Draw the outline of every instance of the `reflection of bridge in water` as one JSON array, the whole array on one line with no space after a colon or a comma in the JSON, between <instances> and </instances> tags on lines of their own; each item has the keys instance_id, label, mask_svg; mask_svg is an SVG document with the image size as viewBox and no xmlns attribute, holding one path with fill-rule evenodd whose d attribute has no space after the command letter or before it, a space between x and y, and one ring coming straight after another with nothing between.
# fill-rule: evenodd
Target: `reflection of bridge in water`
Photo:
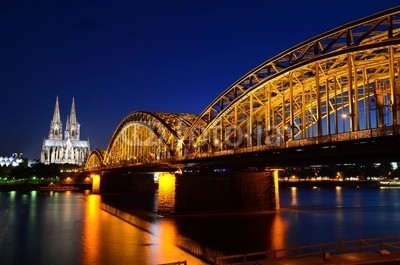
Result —
<instances>
[{"instance_id":1,"label":"reflection of bridge in water","mask_svg":"<svg viewBox=\"0 0 400 265\"><path fill-rule=\"evenodd\" d=\"M252 206L266 190L273 194L276 188L276 181L265 181L271 174L264 168L311 163L331 163L347 161L361 161L399 158L400 64L400 6L344 25L312 38L289 49L268 60L247 73L223 92L199 115L183 113L178 114L140 111L129 114L118 124L106 150L93 150L84 168L88 172L101 172L102 188L118 185L126 186L126 182L117 182L117 176L134 174L137 181L142 184L148 182L148 173L155 171L169 172L179 168L189 180L197 175L208 176L213 185L199 184L199 180L179 183L189 189L194 185L205 186L198 189L204 193L217 186L216 192L220 192L225 187L230 187L225 195L238 191ZM274 195L268 197L263 205L256 203L260 209L280 207L278 197ZM106 175L114 177L112 181L104 181ZM248 166L253 170L243 172ZM255 198L249 194L258 194Z\"/></svg>"}]
</instances>

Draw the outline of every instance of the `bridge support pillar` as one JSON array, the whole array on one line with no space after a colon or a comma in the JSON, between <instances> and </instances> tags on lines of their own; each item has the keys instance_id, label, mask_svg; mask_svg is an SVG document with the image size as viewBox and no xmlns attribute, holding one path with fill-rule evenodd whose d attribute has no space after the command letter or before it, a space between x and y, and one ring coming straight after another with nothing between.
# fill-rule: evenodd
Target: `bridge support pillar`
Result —
<instances>
[{"instance_id":1,"label":"bridge support pillar","mask_svg":"<svg viewBox=\"0 0 400 265\"><path fill-rule=\"evenodd\" d=\"M218 172L209 170L205 171L199 170L184 173L176 176L174 213L197 212L205 212L238 211L250 212L279 210L280 206L279 199L279 189L278 182L279 170L276 169L267 171L245 170Z\"/></svg>"},{"instance_id":2,"label":"bridge support pillar","mask_svg":"<svg viewBox=\"0 0 400 265\"><path fill-rule=\"evenodd\" d=\"M161 214L174 214L208 212L249 212L272 211L280 210L278 178L280 170L276 169L266 170L228 170L212 169L206 168L204 169L190 169L180 174L175 174L166 172L150 173L114 172L103 172L91 175L92 181L92 192L101 194L112 193L119 193L143 195L142 200L155 200L154 209Z\"/></svg>"},{"instance_id":3,"label":"bridge support pillar","mask_svg":"<svg viewBox=\"0 0 400 265\"><path fill-rule=\"evenodd\" d=\"M92 193L121 193L139 191L153 191L155 188L154 177L154 173L109 173L92 174Z\"/></svg>"}]
</instances>

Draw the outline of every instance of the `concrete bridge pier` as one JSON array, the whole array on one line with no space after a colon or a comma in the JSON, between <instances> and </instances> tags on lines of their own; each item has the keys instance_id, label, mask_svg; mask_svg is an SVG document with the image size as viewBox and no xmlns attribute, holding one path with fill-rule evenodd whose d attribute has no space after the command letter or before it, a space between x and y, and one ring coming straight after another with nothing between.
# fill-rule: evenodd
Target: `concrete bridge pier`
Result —
<instances>
[{"instance_id":1,"label":"concrete bridge pier","mask_svg":"<svg viewBox=\"0 0 400 265\"><path fill-rule=\"evenodd\" d=\"M91 175L92 181L92 193L119 193L139 191L152 191L155 189L154 178L154 173L142 173L120 172L103 172Z\"/></svg>"},{"instance_id":2,"label":"concrete bridge pier","mask_svg":"<svg viewBox=\"0 0 400 265\"><path fill-rule=\"evenodd\" d=\"M279 210L280 207L278 182L279 170L249 170L221 171L216 169L211 171L193 170L187 170L181 175L176 175L175 212L179 213L192 212L221 212L225 211L229 212L236 211L250 212L257 211L272 211Z\"/></svg>"},{"instance_id":3,"label":"concrete bridge pier","mask_svg":"<svg viewBox=\"0 0 400 265\"><path fill-rule=\"evenodd\" d=\"M158 213L165 214L204 213L231 212L246 212L275 211L280 209L278 178L280 171L276 169L262 170L230 170L210 169L185 169L182 174L176 174L168 172L148 173L114 172L103 172L96 174L91 174L92 182L92 192L104 194L109 193L124 193L154 195L155 209Z\"/></svg>"}]
</instances>

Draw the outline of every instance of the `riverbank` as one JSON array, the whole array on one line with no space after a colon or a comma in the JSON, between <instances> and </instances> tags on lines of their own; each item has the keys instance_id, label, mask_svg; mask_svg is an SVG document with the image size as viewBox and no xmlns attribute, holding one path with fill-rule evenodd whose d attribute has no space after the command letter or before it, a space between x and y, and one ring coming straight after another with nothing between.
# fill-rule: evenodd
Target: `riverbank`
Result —
<instances>
[{"instance_id":1,"label":"riverbank","mask_svg":"<svg viewBox=\"0 0 400 265\"><path fill-rule=\"evenodd\" d=\"M0 191L30 191L39 190L40 187L47 186L47 184L37 184L23 183L20 183L16 184L0 184ZM81 191L87 190L91 190L92 185L87 183L76 183L72 184L68 184L68 186L71 186L76 187ZM64 184L59 184L62 185Z\"/></svg>"},{"instance_id":2,"label":"riverbank","mask_svg":"<svg viewBox=\"0 0 400 265\"><path fill-rule=\"evenodd\" d=\"M348 188L393 188L400 187L400 182L387 182L371 180L342 180L344 181L336 180L307 180L285 181L281 180L283 181L279 181L279 188L289 188L293 187L300 188L333 188L337 187ZM38 190L42 186L46 186L46 183L37 184L25 183L20 183L16 184L0 184L0 191L27 191ZM73 183L71 184L67 184L79 188L79 190L91 190L92 186L91 183Z\"/></svg>"},{"instance_id":3,"label":"riverbank","mask_svg":"<svg viewBox=\"0 0 400 265\"><path fill-rule=\"evenodd\" d=\"M385 186L382 182L373 180L299 180L295 181L279 181L279 186L282 188L296 187L299 188L333 188L337 187L356 188L376 188L380 187ZM395 187L395 184L390 186Z\"/></svg>"}]
</instances>

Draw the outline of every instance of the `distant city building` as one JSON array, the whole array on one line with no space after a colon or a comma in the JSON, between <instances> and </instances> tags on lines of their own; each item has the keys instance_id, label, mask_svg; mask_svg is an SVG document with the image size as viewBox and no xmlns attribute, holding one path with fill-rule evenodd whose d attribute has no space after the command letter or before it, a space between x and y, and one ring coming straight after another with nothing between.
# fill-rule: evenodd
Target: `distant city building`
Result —
<instances>
[{"instance_id":1,"label":"distant city building","mask_svg":"<svg viewBox=\"0 0 400 265\"><path fill-rule=\"evenodd\" d=\"M9 156L0 156L0 166L1 168L4 167L8 168L13 167L26 166L31 167L39 161L35 160L32 160L24 157L22 152L16 152Z\"/></svg>"},{"instance_id":2,"label":"distant city building","mask_svg":"<svg viewBox=\"0 0 400 265\"><path fill-rule=\"evenodd\" d=\"M77 120L76 115L74 97L72 101L70 116L67 116L66 127L63 138L62 126L59 107L58 97L57 96L53 117L50 126L50 130L48 135L48 139L44 139L42 147L40 162L47 164L55 163L56 164L73 164L80 165L84 164L90 152L89 140L85 141L80 139L80 125Z\"/></svg>"},{"instance_id":3,"label":"distant city building","mask_svg":"<svg viewBox=\"0 0 400 265\"><path fill-rule=\"evenodd\" d=\"M0 166L3 167L3 166L8 167L16 167L20 165L20 164L24 162L24 160L22 156L22 153L14 153L9 157L5 156L5 157L0 156Z\"/></svg>"}]
</instances>

